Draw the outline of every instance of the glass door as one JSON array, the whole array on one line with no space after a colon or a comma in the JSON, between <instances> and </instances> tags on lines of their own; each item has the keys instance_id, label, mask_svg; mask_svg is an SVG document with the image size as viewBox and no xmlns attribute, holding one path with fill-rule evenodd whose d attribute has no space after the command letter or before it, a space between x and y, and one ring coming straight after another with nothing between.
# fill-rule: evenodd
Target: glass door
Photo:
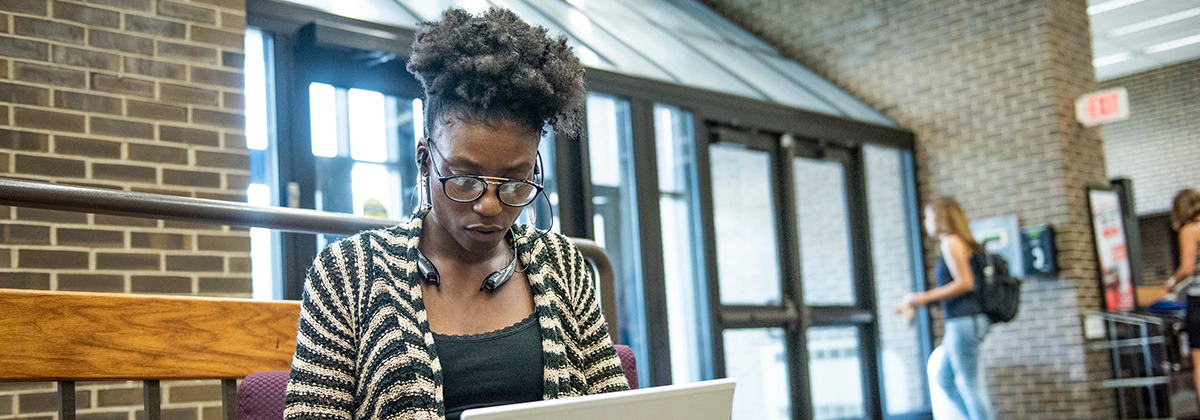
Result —
<instances>
[{"instance_id":1,"label":"glass door","mask_svg":"<svg viewBox=\"0 0 1200 420\"><path fill-rule=\"evenodd\" d=\"M856 262L869 256L857 255L853 239L863 226L852 222L850 203L851 192L849 179L852 156L850 150L826 146L813 142L798 142L785 136L782 144L790 151L791 189L795 209L793 222L805 313L809 315L806 337L812 418L817 420L870 418L867 411L866 380L875 375L865 375L864 343L873 343L871 331L874 316L870 306L861 304L870 301L869 291L860 290Z\"/></svg>"},{"instance_id":2,"label":"glass door","mask_svg":"<svg viewBox=\"0 0 1200 420\"><path fill-rule=\"evenodd\" d=\"M714 349L722 354L723 369L717 369L717 374L738 379L733 408L734 419L791 419L805 404L793 405L800 395L807 395L806 384L797 380L804 364L795 358L794 343L803 342L794 284L784 280L793 276L782 255L787 235L782 228L788 224L783 214L779 165L780 153L779 144L770 136L717 128L712 130L717 141L708 146L712 215L716 256L717 304L713 305L720 321L714 327Z\"/></svg>"},{"instance_id":3,"label":"glass door","mask_svg":"<svg viewBox=\"0 0 1200 420\"><path fill-rule=\"evenodd\" d=\"M856 151L819 142L725 127L710 127L712 141L707 148L711 182L711 201L716 260L716 292L709 291L715 312L714 336L721 338L718 374L739 379L734 404L734 419L857 419L878 417L878 393L874 343L876 315L871 276L866 213L862 203Z\"/></svg>"}]
</instances>

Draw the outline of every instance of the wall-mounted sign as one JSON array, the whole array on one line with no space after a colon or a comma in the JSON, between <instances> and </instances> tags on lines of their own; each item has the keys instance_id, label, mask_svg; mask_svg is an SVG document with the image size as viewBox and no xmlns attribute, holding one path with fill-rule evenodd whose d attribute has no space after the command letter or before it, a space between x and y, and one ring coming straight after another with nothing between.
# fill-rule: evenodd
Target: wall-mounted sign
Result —
<instances>
[{"instance_id":1,"label":"wall-mounted sign","mask_svg":"<svg viewBox=\"0 0 1200 420\"><path fill-rule=\"evenodd\" d=\"M1121 87L1113 89L1086 94L1076 101L1076 116L1078 121L1085 126L1092 126L1122 120L1129 117L1129 111L1128 94L1125 88Z\"/></svg>"},{"instance_id":2,"label":"wall-mounted sign","mask_svg":"<svg viewBox=\"0 0 1200 420\"><path fill-rule=\"evenodd\" d=\"M1002 256L1008 263L1010 273L1013 277L1020 278L1025 277L1025 268L1024 255L1022 247L1022 237L1018 225L1018 219L1016 215L1005 216L982 219L977 219L969 221L969 227L976 241L981 244L986 244L988 252Z\"/></svg>"},{"instance_id":3,"label":"wall-mounted sign","mask_svg":"<svg viewBox=\"0 0 1200 420\"><path fill-rule=\"evenodd\" d=\"M1110 311L1133 311L1136 303L1132 281L1132 276L1119 197L1117 192L1106 188L1090 188L1088 192L1101 281L1106 308Z\"/></svg>"}]
</instances>

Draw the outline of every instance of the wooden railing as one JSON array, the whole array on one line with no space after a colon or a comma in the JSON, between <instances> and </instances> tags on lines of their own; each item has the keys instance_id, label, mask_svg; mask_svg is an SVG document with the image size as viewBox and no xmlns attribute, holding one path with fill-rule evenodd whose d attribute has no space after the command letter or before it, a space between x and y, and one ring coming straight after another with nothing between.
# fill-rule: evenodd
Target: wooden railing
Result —
<instances>
[{"instance_id":1,"label":"wooden railing","mask_svg":"<svg viewBox=\"0 0 1200 420\"><path fill-rule=\"evenodd\" d=\"M298 302L233 299L0 289L0 336L4 337L0 350L0 381L59 382L59 419L70 420L75 415L74 386L76 381L144 380L145 411L148 419L159 419L161 414L159 380L216 379L222 381L224 419L234 419L236 380L255 372L289 369L294 351L299 308Z\"/></svg>"},{"instance_id":2,"label":"wooden railing","mask_svg":"<svg viewBox=\"0 0 1200 420\"><path fill-rule=\"evenodd\" d=\"M0 382L58 382L60 420L75 419L75 382L82 381L142 380L146 419L161 419L161 380L212 379L221 380L224 419L236 419L236 380L255 372L289 369L294 349L300 302L217 298L0 289ZM258 206L229 202L58 185L0 178L0 205L210 223L246 227L263 227L298 232L352 234L363 230L395 225L396 221L307 210ZM600 283L603 310L615 342L616 331L615 282L611 263L602 248L587 239L571 238L587 259L592 262Z\"/></svg>"}]
</instances>

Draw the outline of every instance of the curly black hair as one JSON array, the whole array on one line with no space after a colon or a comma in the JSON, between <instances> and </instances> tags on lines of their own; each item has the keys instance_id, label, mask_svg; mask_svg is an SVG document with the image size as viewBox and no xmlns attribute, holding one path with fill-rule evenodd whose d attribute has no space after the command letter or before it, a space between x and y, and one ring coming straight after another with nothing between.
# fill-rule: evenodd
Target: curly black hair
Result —
<instances>
[{"instance_id":1,"label":"curly black hair","mask_svg":"<svg viewBox=\"0 0 1200 420\"><path fill-rule=\"evenodd\" d=\"M546 123L569 138L578 137L582 124L582 105L586 95L583 66L567 45L565 36L550 39L545 28L531 26L507 9L493 8L477 17L462 9L452 8L443 13L441 21L422 23L416 35L407 68L421 82L425 92L425 133L429 136L450 117L466 122L492 124L502 121L511 122L544 135Z\"/></svg>"}]
</instances>

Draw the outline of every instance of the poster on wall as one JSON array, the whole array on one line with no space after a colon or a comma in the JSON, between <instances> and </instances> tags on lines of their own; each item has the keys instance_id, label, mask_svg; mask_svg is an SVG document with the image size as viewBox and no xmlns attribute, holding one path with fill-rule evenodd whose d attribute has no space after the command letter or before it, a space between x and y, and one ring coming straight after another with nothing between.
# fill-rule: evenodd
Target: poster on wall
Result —
<instances>
[{"instance_id":1,"label":"poster on wall","mask_svg":"<svg viewBox=\"0 0 1200 420\"><path fill-rule=\"evenodd\" d=\"M1136 303L1132 281L1132 273L1128 253L1119 196L1117 192L1107 188L1093 187L1088 190L1095 242L1106 309L1110 311L1133 311Z\"/></svg>"},{"instance_id":2,"label":"poster on wall","mask_svg":"<svg viewBox=\"0 0 1200 420\"><path fill-rule=\"evenodd\" d=\"M986 244L988 252L1002 256L1008 263L1010 273L1013 277L1020 278L1025 276L1025 263L1017 215L1007 215L998 217L979 219L974 219L969 222L969 227L976 241L981 244Z\"/></svg>"}]
</instances>

